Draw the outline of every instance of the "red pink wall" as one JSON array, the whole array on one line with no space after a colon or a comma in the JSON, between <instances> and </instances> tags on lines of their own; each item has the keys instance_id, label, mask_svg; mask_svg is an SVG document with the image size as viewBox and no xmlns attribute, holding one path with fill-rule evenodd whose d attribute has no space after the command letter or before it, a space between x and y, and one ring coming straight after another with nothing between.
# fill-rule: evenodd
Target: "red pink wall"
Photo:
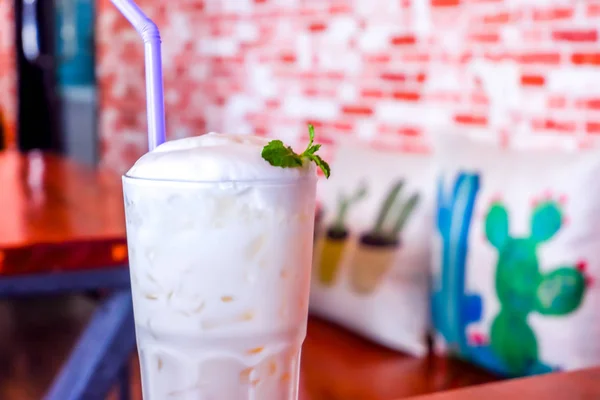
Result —
<instances>
[{"instance_id":1,"label":"red pink wall","mask_svg":"<svg viewBox=\"0 0 600 400\"><path fill-rule=\"evenodd\" d=\"M172 0L139 0L139 4L159 25L163 38L164 71L168 135L173 138L195 135L212 130L278 136L293 142L305 136L305 123L315 123L321 141L334 142L342 136L353 136L414 151L426 150L431 132L460 128L474 129L505 144L518 138L575 136L583 145L600 133L600 49L598 39L600 20L600 1L571 0ZM108 0L99 0L98 45L101 104L101 132L103 163L123 172L146 149L143 50L139 37Z\"/></svg>"}]
</instances>

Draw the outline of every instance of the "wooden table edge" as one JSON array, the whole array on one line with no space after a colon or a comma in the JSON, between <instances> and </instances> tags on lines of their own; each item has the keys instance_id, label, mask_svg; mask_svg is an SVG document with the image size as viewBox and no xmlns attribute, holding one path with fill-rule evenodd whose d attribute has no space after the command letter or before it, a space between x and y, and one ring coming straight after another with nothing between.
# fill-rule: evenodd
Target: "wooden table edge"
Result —
<instances>
[{"instance_id":1,"label":"wooden table edge","mask_svg":"<svg viewBox=\"0 0 600 400\"><path fill-rule=\"evenodd\" d=\"M574 371L549 373L539 376L519 378L500 382L488 383L466 388L454 389L436 393L409 397L410 400L469 400L482 399L489 400L513 398L518 399L526 398L541 399L600 399L600 367L594 367Z\"/></svg>"}]
</instances>

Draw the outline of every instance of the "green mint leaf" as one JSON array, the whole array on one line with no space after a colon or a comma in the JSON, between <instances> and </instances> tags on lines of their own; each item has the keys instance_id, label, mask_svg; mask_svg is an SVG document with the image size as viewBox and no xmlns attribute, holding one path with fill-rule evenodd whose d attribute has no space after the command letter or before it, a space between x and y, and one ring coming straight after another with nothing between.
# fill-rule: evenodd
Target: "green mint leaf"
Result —
<instances>
[{"instance_id":1,"label":"green mint leaf","mask_svg":"<svg viewBox=\"0 0 600 400\"><path fill-rule=\"evenodd\" d=\"M263 158L273 166L285 168L290 167L298 167L302 166L302 158L292 150L290 146L285 146L281 140L272 140L263 149L261 154Z\"/></svg>"},{"instance_id":2,"label":"green mint leaf","mask_svg":"<svg viewBox=\"0 0 600 400\"><path fill-rule=\"evenodd\" d=\"M307 149L311 148L311 147L313 144L315 136L314 127L312 124L308 124L309 136L309 143L307 147Z\"/></svg>"},{"instance_id":3,"label":"green mint leaf","mask_svg":"<svg viewBox=\"0 0 600 400\"><path fill-rule=\"evenodd\" d=\"M317 145L313 145L306 149L304 153L301 155L306 156L313 154L320 149L321 145L319 144L315 144Z\"/></svg>"},{"instance_id":4,"label":"green mint leaf","mask_svg":"<svg viewBox=\"0 0 600 400\"><path fill-rule=\"evenodd\" d=\"M307 157L316 163L318 167L322 170L324 174L327 179L330 177L330 167L326 161L325 161L319 156L315 154L312 154Z\"/></svg>"},{"instance_id":5,"label":"green mint leaf","mask_svg":"<svg viewBox=\"0 0 600 400\"><path fill-rule=\"evenodd\" d=\"M301 167L304 160L309 160L315 163L323 172L327 179L330 177L330 166L321 157L315 154L321 147L321 144L313 144L315 136L313 124L309 124L308 127L310 140L306 150L300 155L294 152L292 148L288 146L285 146L281 140L272 140L264 147L261 154L263 158L273 166L285 168Z\"/></svg>"}]
</instances>

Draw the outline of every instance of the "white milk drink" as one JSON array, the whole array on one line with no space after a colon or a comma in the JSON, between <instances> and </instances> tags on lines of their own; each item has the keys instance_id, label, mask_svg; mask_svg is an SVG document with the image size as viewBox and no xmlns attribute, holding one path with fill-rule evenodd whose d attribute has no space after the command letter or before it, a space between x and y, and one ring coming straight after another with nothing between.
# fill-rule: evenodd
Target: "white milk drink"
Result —
<instances>
[{"instance_id":1,"label":"white milk drink","mask_svg":"<svg viewBox=\"0 0 600 400\"><path fill-rule=\"evenodd\" d=\"M202 136L167 142L139 159L123 179L130 265L137 340L142 372L143 396L145 400L187 399L202 400L297 400L300 352L306 331L315 203L316 177L315 166L310 162L299 168L281 168L272 166L260 157L267 140L263 138L210 133Z\"/></svg>"}]
</instances>

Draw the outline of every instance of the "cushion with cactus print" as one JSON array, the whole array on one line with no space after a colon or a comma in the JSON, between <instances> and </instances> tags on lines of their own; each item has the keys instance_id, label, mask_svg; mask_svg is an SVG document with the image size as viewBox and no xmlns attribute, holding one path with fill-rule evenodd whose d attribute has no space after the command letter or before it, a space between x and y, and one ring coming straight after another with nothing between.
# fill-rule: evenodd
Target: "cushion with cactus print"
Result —
<instances>
[{"instance_id":1,"label":"cushion with cactus print","mask_svg":"<svg viewBox=\"0 0 600 400\"><path fill-rule=\"evenodd\" d=\"M428 327L428 278L430 261L429 238L432 234L433 194L431 157L424 154L406 154L395 150L371 147L347 141L337 146L332 164L335 172L329 180L320 182L319 197L322 206L317 221L310 305L311 312L336 322L391 348L417 355L424 355L427 349L425 340Z\"/></svg>"},{"instance_id":2,"label":"cushion with cactus print","mask_svg":"<svg viewBox=\"0 0 600 400\"><path fill-rule=\"evenodd\" d=\"M600 154L597 150L507 149L469 137L452 135L440 137L436 146L437 184L436 232L434 236L432 318L436 334L435 347L437 351L450 351L500 374L518 376L585 367L600 363L600 345L596 334L600 325L600 315L597 310L600 293L593 280L600 272L600 162Z\"/></svg>"}]
</instances>

